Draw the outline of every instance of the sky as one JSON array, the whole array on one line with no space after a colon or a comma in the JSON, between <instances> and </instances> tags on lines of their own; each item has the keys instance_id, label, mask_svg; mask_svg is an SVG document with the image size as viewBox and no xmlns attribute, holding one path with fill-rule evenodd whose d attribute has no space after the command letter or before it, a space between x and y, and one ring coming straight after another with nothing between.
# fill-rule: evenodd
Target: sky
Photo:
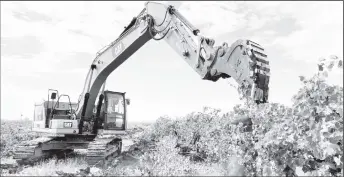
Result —
<instances>
[{"instance_id":1,"label":"sky","mask_svg":"<svg viewBox=\"0 0 344 177\"><path fill-rule=\"evenodd\" d=\"M47 100L48 89L57 89L61 93L70 95L72 101L76 101L81 93L88 69L98 51L116 39L133 17L137 15L144 7L144 1L133 2L107 1L100 2L90 1L86 2L78 1L7 2L1 1L1 119L19 119L22 113L23 117L33 118L34 104ZM239 39L249 39L259 43L266 48L271 68L270 91L269 101L290 105L292 96L297 92L301 84L297 76L310 76L316 71L318 59L332 55L343 56L343 2L280 2L218 1L202 2L186 2L178 3L180 12L193 24L201 30L202 35L215 39L215 45L221 45L223 41L230 44ZM237 91L228 84L234 80L222 80L215 82L202 80L197 73L164 42L151 40L109 76L106 85L107 90L126 92L131 101L128 111L128 121L153 121L162 115L182 116L193 111L200 111L205 105L227 111L240 102ZM333 76L333 83L343 85L342 71Z\"/></svg>"}]
</instances>

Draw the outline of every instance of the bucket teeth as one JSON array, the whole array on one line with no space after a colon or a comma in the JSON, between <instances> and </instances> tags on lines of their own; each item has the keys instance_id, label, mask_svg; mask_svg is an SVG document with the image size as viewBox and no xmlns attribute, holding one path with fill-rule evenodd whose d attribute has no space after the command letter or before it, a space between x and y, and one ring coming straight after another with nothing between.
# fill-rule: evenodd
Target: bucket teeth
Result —
<instances>
[{"instance_id":1,"label":"bucket teeth","mask_svg":"<svg viewBox=\"0 0 344 177\"><path fill-rule=\"evenodd\" d=\"M248 48L246 49L250 51L250 67L251 71L250 72L250 77L254 78L254 83L253 90L251 90L253 98L261 103L263 103L267 102L268 98L269 85L270 75L270 64L268 60L267 55L263 47L257 43L253 42L254 41L247 40L246 43Z\"/></svg>"}]
</instances>

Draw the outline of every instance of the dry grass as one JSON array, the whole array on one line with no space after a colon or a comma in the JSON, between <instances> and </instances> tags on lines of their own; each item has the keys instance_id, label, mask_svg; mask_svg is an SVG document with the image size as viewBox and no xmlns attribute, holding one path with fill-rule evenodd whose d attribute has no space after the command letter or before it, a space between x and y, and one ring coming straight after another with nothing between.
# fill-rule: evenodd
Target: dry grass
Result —
<instances>
[{"instance_id":1,"label":"dry grass","mask_svg":"<svg viewBox=\"0 0 344 177\"><path fill-rule=\"evenodd\" d=\"M56 172L61 171L65 173L76 173L80 169L84 169L88 166L83 158L68 158L70 159L63 160L51 159L47 161L43 161L34 166L30 167L27 167L23 169L19 172L15 174L11 174L5 173L1 175L8 176L58 176Z\"/></svg>"}]
</instances>

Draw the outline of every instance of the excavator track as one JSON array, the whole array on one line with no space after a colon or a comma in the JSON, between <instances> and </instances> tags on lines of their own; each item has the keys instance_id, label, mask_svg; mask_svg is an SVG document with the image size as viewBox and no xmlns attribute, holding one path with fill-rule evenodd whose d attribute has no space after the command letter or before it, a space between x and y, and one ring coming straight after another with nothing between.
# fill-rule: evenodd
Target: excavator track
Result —
<instances>
[{"instance_id":1,"label":"excavator track","mask_svg":"<svg viewBox=\"0 0 344 177\"><path fill-rule=\"evenodd\" d=\"M45 159L48 158L52 157L54 155L64 154L70 152L68 151L72 151L71 149L59 150L43 150L43 144L47 143L53 140L55 138L46 137L42 137L40 138L35 139L27 141L26 141L14 147L14 151L13 152L14 154L13 159L15 159L19 165L33 165L33 164Z\"/></svg>"},{"instance_id":2,"label":"excavator track","mask_svg":"<svg viewBox=\"0 0 344 177\"><path fill-rule=\"evenodd\" d=\"M115 136L97 136L93 141L89 143L87 151L86 160L89 166L102 166L106 165L109 160L110 162L110 158L114 158L121 154L122 147L122 143L121 139Z\"/></svg>"}]
</instances>

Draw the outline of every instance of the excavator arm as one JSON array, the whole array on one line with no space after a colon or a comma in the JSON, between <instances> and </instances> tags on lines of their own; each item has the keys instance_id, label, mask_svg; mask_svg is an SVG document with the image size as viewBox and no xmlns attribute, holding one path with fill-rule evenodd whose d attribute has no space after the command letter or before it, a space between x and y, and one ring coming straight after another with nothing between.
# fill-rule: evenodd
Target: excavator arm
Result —
<instances>
[{"instance_id":1,"label":"excavator arm","mask_svg":"<svg viewBox=\"0 0 344 177\"><path fill-rule=\"evenodd\" d=\"M148 27L150 32L154 32L161 37L157 39L153 37L153 39L158 40L162 38L200 75L202 79L207 80L216 81L220 78L227 78L232 77L239 85L243 85L246 89L254 100L259 103L264 103L268 101L268 88L270 73L269 63L263 47L253 41L247 40L238 40L230 46L226 43L224 43L220 46L214 46L215 42L214 40L201 35L199 30L195 27L186 19L172 6L168 6L158 3L149 2L146 5L147 12L150 17L150 24Z\"/></svg>"},{"instance_id":2,"label":"excavator arm","mask_svg":"<svg viewBox=\"0 0 344 177\"><path fill-rule=\"evenodd\" d=\"M179 54L200 76L204 80L216 81L220 78L227 78L231 77L248 91L247 93L258 103L263 103L268 101L269 80L270 74L269 63L263 48L258 44L248 40L239 40L235 42L230 46L225 42L220 46L214 46L215 42L213 39L207 38L201 35L199 30L189 22L172 6L154 2L147 2L144 8L139 15L135 17L116 40L97 53L96 57L93 61L86 79L84 88L79 101L78 109L76 113L80 121L79 127L80 131L83 125L83 120L92 117L94 105L99 92L104 89L107 77L118 67L147 42L152 39L158 41L165 40L173 50Z\"/></svg>"}]
</instances>

